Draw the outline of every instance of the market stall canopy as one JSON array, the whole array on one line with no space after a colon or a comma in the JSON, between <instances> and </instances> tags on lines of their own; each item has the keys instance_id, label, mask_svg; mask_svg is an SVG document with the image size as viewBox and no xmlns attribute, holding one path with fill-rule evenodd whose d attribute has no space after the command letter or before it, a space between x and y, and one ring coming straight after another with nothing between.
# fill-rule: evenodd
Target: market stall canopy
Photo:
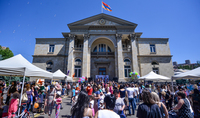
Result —
<instances>
[{"instance_id":1,"label":"market stall canopy","mask_svg":"<svg viewBox=\"0 0 200 118\"><path fill-rule=\"evenodd\" d=\"M7 59L5 60L0 61L0 75L3 76L23 76L25 75L27 77L31 77L48 78L52 78L53 76L53 74L36 66L32 64L28 61L20 54L19 54L15 56Z\"/></svg>"},{"instance_id":2,"label":"market stall canopy","mask_svg":"<svg viewBox=\"0 0 200 118\"><path fill-rule=\"evenodd\" d=\"M53 79L57 79L60 80L63 79L61 80L66 79L68 81L72 81L72 78L63 73L60 69L58 70L57 71L53 73Z\"/></svg>"},{"instance_id":3,"label":"market stall canopy","mask_svg":"<svg viewBox=\"0 0 200 118\"><path fill-rule=\"evenodd\" d=\"M152 71L150 73L139 78L138 80L152 81L161 81L166 82L167 81L171 81L171 79L167 77L160 75L157 74Z\"/></svg>"},{"instance_id":4,"label":"market stall canopy","mask_svg":"<svg viewBox=\"0 0 200 118\"><path fill-rule=\"evenodd\" d=\"M175 74L172 78L175 80L180 79L200 79L200 67L197 68L186 72L176 75Z\"/></svg>"},{"instance_id":5,"label":"market stall canopy","mask_svg":"<svg viewBox=\"0 0 200 118\"><path fill-rule=\"evenodd\" d=\"M53 73L53 79L60 79L58 80L63 79L64 79L68 76L66 75L59 69L58 71L57 69L57 71Z\"/></svg>"}]
</instances>

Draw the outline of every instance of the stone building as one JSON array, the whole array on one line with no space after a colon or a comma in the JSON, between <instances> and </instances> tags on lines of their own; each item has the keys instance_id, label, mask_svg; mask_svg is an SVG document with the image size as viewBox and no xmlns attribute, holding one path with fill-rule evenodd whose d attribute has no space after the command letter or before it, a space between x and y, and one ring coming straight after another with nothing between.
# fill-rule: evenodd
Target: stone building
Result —
<instances>
[{"instance_id":1,"label":"stone building","mask_svg":"<svg viewBox=\"0 0 200 118\"><path fill-rule=\"evenodd\" d=\"M77 80L79 77L84 76L89 77L94 79L96 75L109 75L109 79L117 78L121 81L126 81L130 79L129 72L138 72L142 76L149 73L151 70L159 74L170 77L173 75L173 68L170 50L169 45L168 38L141 38L142 32L134 32L137 24L115 17L102 13L97 15L84 19L68 24L70 32L62 32L63 38L36 38L36 42L35 49L33 57L33 64L43 69L54 72L60 68L65 74L69 69L69 76L75 75L74 80Z\"/></svg>"}]
</instances>

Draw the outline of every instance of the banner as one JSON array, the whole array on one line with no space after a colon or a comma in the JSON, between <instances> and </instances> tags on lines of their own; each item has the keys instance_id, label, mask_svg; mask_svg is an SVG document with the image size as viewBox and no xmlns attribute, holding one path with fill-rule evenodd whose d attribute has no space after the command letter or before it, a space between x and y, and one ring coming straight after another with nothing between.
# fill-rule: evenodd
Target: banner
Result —
<instances>
[{"instance_id":1,"label":"banner","mask_svg":"<svg viewBox=\"0 0 200 118\"><path fill-rule=\"evenodd\" d=\"M109 75L96 75L95 80L96 82L99 78L101 80L102 79L106 84L109 80Z\"/></svg>"}]
</instances>

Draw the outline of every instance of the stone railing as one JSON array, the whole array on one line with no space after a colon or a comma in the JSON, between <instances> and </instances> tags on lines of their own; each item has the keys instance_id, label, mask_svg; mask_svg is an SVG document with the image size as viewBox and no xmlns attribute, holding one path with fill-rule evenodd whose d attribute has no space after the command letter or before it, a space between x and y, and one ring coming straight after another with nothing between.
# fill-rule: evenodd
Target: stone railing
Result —
<instances>
[{"instance_id":1,"label":"stone railing","mask_svg":"<svg viewBox=\"0 0 200 118\"><path fill-rule=\"evenodd\" d=\"M81 47L74 47L74 51L83 51L83 48Z\"/></svg>"},{"instance_id":2,"label":"stone railing","mask_svg":"<svg viewBox=\"0 0 200 118\"><path fill-rule=\"evenodd\" d=\"M131 48L125 47L123 49L124 52L131 52Z\"/></svg>"},{"instance_id":3,"label":"stone railing","mask_svg":"<svg viewBox=\"0 0 200 118\"><path fill-rule=\"evenodd\" d=\"M91 55L96 56L94 55L98 56L102 56L101 55L103 56L106 55L104 56L108 55L113 56L114 54L114 52L91 52Z\"/></svg>"}]
</instances>

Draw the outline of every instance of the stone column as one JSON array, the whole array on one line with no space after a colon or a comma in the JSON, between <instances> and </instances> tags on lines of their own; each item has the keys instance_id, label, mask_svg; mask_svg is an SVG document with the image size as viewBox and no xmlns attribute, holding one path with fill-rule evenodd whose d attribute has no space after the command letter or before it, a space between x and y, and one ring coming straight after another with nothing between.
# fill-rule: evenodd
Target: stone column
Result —
<instances>
[{"instance_id":1,"label":"stone column","mask_svg":"<svg viewBox=\"0 0 200 118\"><path fill-rule=\"evenodd\" d=\"M85 76L87 77L88 76L87 71L88 73L88 67L89 69L88 64L88 41L89 35L87 34L85 34L83 35L84 39L83 53L82 67L82 76L86 77Z\"/></svg>"},{"instance_id":2,"label":"stone column","mask_svg":"<svg viewBox=\"0 0 200 118\"><path fill-rule=\"evenodd\" d=\"M90 75L91 63L91 48L88 48L88 59L87 68L88 66L87 73L87 77L89 78L91 74Z\"/></svg>"},{"instance_id":3,"label":"stone column","mask_svg":"<svg viewBox=\"0 0 200 118\"><path fill-rule=\"evenodd\" d=\"M130 34L131 41L132 53L132 62L133 72L136 72L141 73L139 71L138 60L137 55L138 57L138 51L136 41L136 35L134 34Z\"/></svg>"},{"instance_id":4,"label":"stone column","mask_svg":"<svg viewBox=\"0 0 200 118\"><path fill-rule=\"evenodd\" d=\"M69 34L69 46L68 59L68 70L70 70L69 76L72 76L74 73L74 62L73 55L74 43L75 35L73 34Z\"/></svg>"},{"instance_id":5,"label":"stone column","mask_svg":"<svg viewBox=\"0 0 200 118\"><path fill-rule=\"evenodd\" d=\"M115 77L118 77L118 58L117 51L117 47L115 47Z\"/></svg>"},{"instance_id":6,"label":"stone column","mask_svg":"<svg viewBox=\"0 0 200 118\"><path fill-rule=\"evenodd\" d=\"M119 82L122 81L124 81L124 72L123 61L122 46L122 34L116 34L117 42L117 47L118 61L118 74Z\"/></svg>"}]
</instances>

